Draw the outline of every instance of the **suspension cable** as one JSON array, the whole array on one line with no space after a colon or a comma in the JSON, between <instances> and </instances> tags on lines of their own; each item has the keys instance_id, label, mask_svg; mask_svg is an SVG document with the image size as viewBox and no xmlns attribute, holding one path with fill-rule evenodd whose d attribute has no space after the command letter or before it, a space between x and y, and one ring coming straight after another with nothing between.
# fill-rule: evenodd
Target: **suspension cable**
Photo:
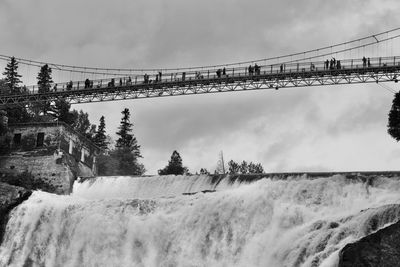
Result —
<instances>
[{"instance_id":1,"label":"suspension cable","mask_svg":"<svg viewBox=\"0 0 400 267\"><path fill-rule=\"evenodd\" d=\"M116 75L119 75L123 72L141 72L146 71L150 72L165 71L194 70L196 69L213 68L232 66L243 64L252 64L256 62L276 60L303 55L315 52L319 50L324 50L349 44L354 43L373 38L375 40L371 43L361 45L351 48L346 48L335 52L342 52L359 48L363 46L367 46L400 37L400 35L398 35L388 38L389 33L400 30L400 27L387 31L350 41L315 49L302 52L267 58L249 61L238 62L225 64L203 66L180 68L147 68L139 69L117 68L106 68L82 66L77 66L37 61L20 58L15 58L21 64L39 67L45 64L52 66L61 71L69 71L90 74L103 74L110 75L109 71L116 71L120 73ZM302 60L307 60L332 54L332 52L316 56L305 58ZM2 55L0 53L0 60L9 60L12 56ZM386 38L378 41L377 36L381 35L386 35ZM302 61L300 59L287 61L285 63ZM85 71L86 68L89 71Z\"/></svg>"}]
</instances>

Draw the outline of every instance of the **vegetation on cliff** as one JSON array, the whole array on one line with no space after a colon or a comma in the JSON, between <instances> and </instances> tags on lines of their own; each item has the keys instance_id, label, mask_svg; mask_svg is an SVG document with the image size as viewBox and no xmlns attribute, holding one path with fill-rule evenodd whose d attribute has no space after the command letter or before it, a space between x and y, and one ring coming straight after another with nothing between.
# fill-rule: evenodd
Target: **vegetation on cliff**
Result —
<instances>
[{"instance_id":1,"label":"vegetation on cliff","mask_svg":"<svg viewBox=\"0 0 400 267\"><path fill-rule=\"evenodd\" d=\"M3 240L3 236L8 219L8 215L11 210L25 200L31 195L31 191L24 188L3 183L0 182L0 245Z\"/></svg>"}]
</instances>

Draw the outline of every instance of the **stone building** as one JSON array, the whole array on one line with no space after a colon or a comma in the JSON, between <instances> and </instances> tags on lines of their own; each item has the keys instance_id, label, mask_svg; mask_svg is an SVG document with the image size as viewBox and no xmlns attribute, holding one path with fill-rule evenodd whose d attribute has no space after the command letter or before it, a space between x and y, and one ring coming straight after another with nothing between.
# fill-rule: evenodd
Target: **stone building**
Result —
<instances>
[{"instance_id":1,"label":"stone building","mask_svg":"<svg viewBox=\"0 0 400 267\"><path fill-rule=\"evenodd\" d=\"M40 182L42 190L47 188L47 191L62 194L69 194L72 190L73 181L78 177L91 177L96 175L96 157L102 151L85 137L74 130L67 124L58 122L44 122L42 123L35 123L8 125L8 129L7 133L0 136L0 175L9 177L14 176L28 175L32 178L34 182Z\"/></svg>"}]
</instances>

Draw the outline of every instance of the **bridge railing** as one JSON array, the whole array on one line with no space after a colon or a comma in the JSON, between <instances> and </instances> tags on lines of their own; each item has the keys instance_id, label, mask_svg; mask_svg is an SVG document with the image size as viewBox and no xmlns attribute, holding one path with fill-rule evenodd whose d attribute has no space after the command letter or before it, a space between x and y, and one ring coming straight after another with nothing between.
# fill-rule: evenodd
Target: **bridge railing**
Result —
<instances>
[{"instance_id":1,"label":"bridge railing","mask_svg":"<svg viewBox=\"0 0 400 267\"><path fill-rule=\"evenodd\" d=\"M132 76L127 76L94 80L72 81L64 83L52 83L49 89L50 92L56 92L103 89L117 87L127 87L135 85L162 85L182 83L189 81L206 80L214 81L222 78L237 78L248 77L251 79L257 75L263 75L265 76L278 74L297 73L302 74L323 71L328 73L332 71L341 70L358 70L361 68L369 69L396 66L400 66L400 57L384 57L349 59L337 59L333 60L333 58L322 61L293 62L269 65L260 65L258 71L254 70L255 65L247 66L233 67L227 68L209 69L198 71L155 73ZM24 87L24 94L37 94L41 92L36 84L35 86Z\"/></svg>"}]
</instances>

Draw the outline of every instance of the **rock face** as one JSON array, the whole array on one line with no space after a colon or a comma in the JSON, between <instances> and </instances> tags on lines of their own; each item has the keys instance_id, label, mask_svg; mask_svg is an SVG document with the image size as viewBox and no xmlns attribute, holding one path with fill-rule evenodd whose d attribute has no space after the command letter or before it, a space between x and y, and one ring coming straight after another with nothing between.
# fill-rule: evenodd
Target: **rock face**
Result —
<instances>
[{"instance_id":1,"label":"rock face","mask_svg":"<svg viewBox=\"0 0 400 267\"><path fill-rule=\"evenodd\" d=\"M3 183L0 183L0 244L2 243L3 236L8 219L8 215L11 210L25 200L30 196L32 192L22 187L14 186Z\"/></svg>"},{"instance_id":2,"label":"rock face","mask_svg":"<svg viewBox=\"0 0 400 267\"><path fill-rule=\"evenodd\" d=\"M339 257L339 267L359 267L363 266L374 267L389 267L400 266L400 221L399 221L391 225L365 237L356 242L346 245L341 251Z\"/></svg>"}]
</instances>

